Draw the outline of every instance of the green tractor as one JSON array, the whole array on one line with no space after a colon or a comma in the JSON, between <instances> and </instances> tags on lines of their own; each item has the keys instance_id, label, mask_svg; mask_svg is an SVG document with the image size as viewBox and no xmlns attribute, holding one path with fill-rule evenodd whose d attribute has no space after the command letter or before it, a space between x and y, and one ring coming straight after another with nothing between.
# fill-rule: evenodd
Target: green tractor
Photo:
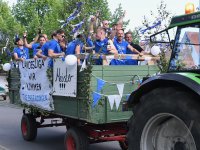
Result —
<instances>
[{"instance_id":1,"label":"green tractor","mask_svg":"<svg viewBox=\"0 0 200 150\"><path fill-rule=\"evenodd\" d=\"M129 98L129 106L133 108L133 115L128 122L129 130L127 135L129 147L128 150L200 150L200 12L179 16L172 18L171 22L168 28L155 34L150 37L150 40L155 43L167 43L171 46L172 50L171 56L167 73L157 75L146 79L138 89L133 92ZM171 31L175 31L175 35L173 39L171 39L172 36Z\"/></svg>"}]
</instances>

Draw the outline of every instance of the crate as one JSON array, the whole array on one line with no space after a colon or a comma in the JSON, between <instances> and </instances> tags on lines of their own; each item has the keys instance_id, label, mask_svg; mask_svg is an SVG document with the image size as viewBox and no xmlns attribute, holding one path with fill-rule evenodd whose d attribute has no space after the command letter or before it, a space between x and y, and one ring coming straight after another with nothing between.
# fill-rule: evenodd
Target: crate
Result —
<instances>
[{"instance_id":1,"label":"crate","mask_svg":"<svg viewBox=\"0 0 200 150\"><path fill-rule=\"evenodd\" d=\"M127 100L127 95L129 94L138 87L138 78L134 78L134 82L132 82L134 76L139 76L141 80L144 76L155 74L158 70L157 66L99 66L93 65L90 71L86 71L78 72L77 83L77 97L73 98L74 97L53 96L54 106L54 111L51 113L65 117L72 118L85 121L91 123L98 124L102 124L118 122L124 122L128 120L132 114L132 110L128 110L124 108ZM18 69L14 69L10 71L9 80L9 91L10 91L9 95L12 103L20 104L19 90L20 84L20 77ZM114 104L112 111L107 97L109 95L119 95L119 93L116 84L118 83L124 83L124 94L121 101L118 110ZM102 95L101 98L96 106L92 107L93 98L92 93L96 91L97 85L97 79L100 79L106 81L105 85L99 93ZM78 69L80 71L80 65Z\"/></svg>"}]
</instances>

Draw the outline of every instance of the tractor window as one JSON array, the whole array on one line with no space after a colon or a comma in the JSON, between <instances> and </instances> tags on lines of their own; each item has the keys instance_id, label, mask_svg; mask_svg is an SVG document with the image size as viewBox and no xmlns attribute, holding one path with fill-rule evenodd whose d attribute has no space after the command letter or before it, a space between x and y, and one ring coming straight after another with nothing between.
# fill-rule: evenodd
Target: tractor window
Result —
<instances>
[{"instance_id":1,"label":"tractor window","mask_svg":"<svg viewBox=\"0 0 200 150\"><path fill-rule=\"evenodd\" d=\"M188 70L199 69L200 67L200 47L199 45L200 41L199 36L200 38L200 30L199 25L196 25L187 27L181 28L180 27L177 31L176 40L175 38L174 48L172 54L172 58L171 58L169 70Z\"/></svg>"}]
</instances>

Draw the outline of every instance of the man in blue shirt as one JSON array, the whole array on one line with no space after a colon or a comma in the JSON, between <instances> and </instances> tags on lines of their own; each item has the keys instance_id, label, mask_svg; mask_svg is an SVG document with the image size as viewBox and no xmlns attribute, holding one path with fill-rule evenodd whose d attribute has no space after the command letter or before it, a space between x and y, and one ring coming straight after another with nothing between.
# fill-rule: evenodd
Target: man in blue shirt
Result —
<instances>
[{"instance_id":1,"label":"man in blue shirt","mask_svg":"<svg viewBox=\"0 0 200 150\"><path fill-rule=\"evenodd\" d=\"M82 43L83 35L81 34L79 34L76 39L68 43L67 50L66 48L65 54L68 55L80 54L83 50L83 41ZM79 65L81 63L80 60L81 59L77 59Z\"/></svg>"},{"instance_id":2,"label":"man in blue shirt","mask_svg":"<svg viewBox=\"0 0 200 150\"><path fill-rule=\"evenodd\" d=\"M109 45L109 40L110 39L106 38L106 32L104 28L100 27L97 30L96 37L96 41L94 43L95 49L95 53L98 54L106 54L104 55L112 54L116 54L118 53L114 45ZM98 65L102 65L102 59L100 59L96 61L97 66Z\"/></svg>"},{"instance_id":3,"label":"man in blue shirt","mask_svg":"<svg viewBox=\"0 0 200 150\"><path fill-rule=\"evenodd\" d=\"M48 41L40 48L42 49L39 49L37 53L36 52L37 57L45 59L48 57L48 52L49 44L51 40L49 41ZM51 34L51 38L54 39L56 35L56 31L55 31Z\"/></svg>"},{"instance_id":4,"label":"man in blue shirt","mask_svg":"<svg viewBox=\"0 0 200 150\"><path fill-rule=\"evenodd\" d=\"M29 45L27 42L26 36L27 38L26 31L23 35L24 45L28 48L33 50L33 58L35 58L36 60L37 56L36 54L38 50L39 49L46 43L48 39L47 40L47 35L46 34L42 34L38 35L40 37L35 37L38 39L36 40L40 42L39 43L31 42Z\"/></svg>"},{"instance_id":5,"label":"man in blue shirt","mask_svg":"<svg viewBox=\"0 0 200 150\"><path fill-rule=\"evenodd\" d=\"M127 54L127 51L130 50L130 51L135 53L136 54L142 55L142 53L141 53L130 45L129 43L124 40L124 31L123 29L119 29L118 31L117 29L117 36L114 40L114 44L119 54ZM129 61L123 60L113 60L111 63L111 65L131 65L127 62Z\"/></svg>"},{"instance_id":6,"label":"man in blue shirt","mask_svg":"<svg viewBox=\"0 0 200 150\"><path fill-rule=\"evenodd\" d=\"M56 31L56 35L55 35L54 39L52 39L49 43L48 52L48 56L52 58L57 58L61 56L65 56L65 55L64 51L63 53L59 44L60 41L63 41L63 38L65 38L65 34L64 30L60 29Z\"/></svg>"},{"instance_id":7,"label":"man in blue shirt","mask_svg":"<svg viewBox=\"0 0 200 150\"><path fill-rule=\"evenodd\" d=\"M14 51L14 59L17 61L24 61L25 59L29 59L29 49L28 48L24 46L23 40L19 38L15 39L15 45L17 45L17 47L15 47L13 51Z\"/></svg>"},{"instance_id":8,"label":"man in blue shirt","mask_svg":"<svg viewBox=\"0 0 200 150\"><path fill-rule=\"evenodd\" d=\"M99 27L97 30L96 37L96 41L94 42L95 48L95 53L99 53L100 55L100 53L105 54L116 54L118 53L115 47L113 46L107 46L109 45L108 41L109 41L107 37L106 39L106 32L104 28Z\"/></svg>"}]
</instances>

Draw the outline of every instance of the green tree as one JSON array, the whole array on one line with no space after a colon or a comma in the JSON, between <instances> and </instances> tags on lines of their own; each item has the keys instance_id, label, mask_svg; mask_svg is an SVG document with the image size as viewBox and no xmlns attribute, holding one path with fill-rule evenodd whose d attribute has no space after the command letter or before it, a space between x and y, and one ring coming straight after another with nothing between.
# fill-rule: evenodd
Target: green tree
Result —
<instances>
[{"instance_id":1,"label":"green tree","mask_svg":"<svg viewBox=\"0 0 200 150\"><path fill-rule=\"evenodd\" d=\"M172 16L172 14L167 10L167 6L163 0L162 0L156 12L151 11L150 14L151 15L150 19L146 16L144 16L144 18L142 22L143 23L143 27L139 27L138 26L137 31L140 31L141 28L149 28L145 33L144 34L138 33L140 36L140 38L145 39L149 42L148 40L149 40L150 35L151 35L165 29L169 24L171 20ZM169 56L166 56L166 52L171 50L169 46L166 50L166 48L162 48L166 46L164 45L159 49L161 49L160 60L159 67L161 71L162 72L166 72L168 67ZM151 29L150 28L151 27L153 23L153 22L157 21L160 20L161 22L161 24ZM158 37L161 39L159 40L165 40L163 39L167 36L164 34L162 34L162 37ZM150 43L149 43L150 47L154 44Z\"/></svg>"},{"instance_id":2,"label":"green tree","mask_svg":"<svg viewBox=\"0 0 200 150\"><path fill-rule=\"evenodd\" d=\"M78 17L72 21L71 21L69 25L65 27L65 28L68 34L69 33L71 32L73 28L70 26L78 23L84 19L85 19L84 25L83 26L81 30L83 30L87 34L89 23L88 18L92 15L98 14L96 13L99 12L99 20L102 21L105 19L110 19L111 13L108 7L108 3L107 0L81 0L83 3L81 10ZM74 11L76 7L76 3L79 2L81 2L78 0L79 1L69 0L63 0L64 11L64 15L62 15L62 20L64 20ZM71 38L70 36L69 38Z\"/></svg>"},{"instance_id":3,"label":"green tree","mask_svg":"<svg viewBox=\"0 0 200 150\"><path fill-rule=\"evenodd\" d=\"M143 24L143 28L148 28L152 26L152 23L157 21L160 20L162 24L161 24L157 26L152 29L148 30L143 34L141 34L141 38L142 37L146 39L148 39L151 34L156 33L159 31L160 31L166 28L169 24L171 20L172 16L172 14L167 10L167 6L163 0L161 0L161 2L159 6L158 7L156 12L150 11L150 18L149 18L146 16L144 16L142 23ZM138 29L139 32L139 28L141 28L140 26Z\"/></svg>"},{"instance_id":4,"label":"green tree","mask_svg":"<svg viewBox=\"0 0 200 150\"><path fill-rule=\"evenodd\" d=\"M116 24L119 20L120 18L124 16L125 17L124 15L126 14L124 14L125 12L122 7L121 2L118 7L119 8L116 8L111 18L111 22L112 24ZM123 27L126 28L126 27L129 23L130 20L126 21L123 21Z\"/></svg>"},{"instance_id":5,"label":"green tree","mask_svg":"<svg viewBox=\"0 0 200 150\"><path fill-rule=\"evenodd\" d=\"M29 40L33 38L36 33L38 28L42 28L44 33L51 34L51 32L61 27L61 24L57 21L60 20L66 20L66 19L76 8L76 3L80 1L68 0L31 0L33 1L27 0L19 0L15 6L13 8L13 14L17 20L18 21L23 25L25 26L27 31L28 31L29 36ZM77 24L78 23L84 19L85 19L85 22L83 27L82 30L87 31L88 23L87 21L90 15L95 15L99 10L101 20L110 18L110 9L109 11L107 0L82 0L83 4L81 11L78 17L72 21L64 29L68 34L69 38L71 38L69 34L72 30L73 29L71 25Z\"/></svg>"},{"instance_id":6,"label":"green tree","mask_svg":"<svg viewBox=\"0 0 200 150\"><path fill-rule=\"evenodd\" d=\"M46 33L50 34L53 30L55 30L59 28L59 25L57 20L59 19L59 14L61 14L63 10L62 8L63 8L61 4L62 0L19 0L15 6L13 6L12 12L17 21L21 23L21 24L25 26L29 36L28 37L29 40L33 38L37 33L39 28L43 29L43 32Z\"/></svg>"},{"instance_id":7,"label":"green tree","mask_svg":"<svg viewBox=\"0 0 200 150\"><path fill-rule=\"evenodd\" d=\"M1 62L0 63L6 63L4 62L9 61L10 58L6 57L5 58L6 54L2 52L3 48L4 46L5 48L7 39L9 39L9 42L7 46L10 50L12 50L14 46L13 43L13 38L15 34L16 33L20 33L24 30L23 26L22 26L18 23L16 21L12 15L11 13L11 9L6 2L4 2L1 0L0 1L0 28L0 58Z\"/></svg>"}]
</instances>

